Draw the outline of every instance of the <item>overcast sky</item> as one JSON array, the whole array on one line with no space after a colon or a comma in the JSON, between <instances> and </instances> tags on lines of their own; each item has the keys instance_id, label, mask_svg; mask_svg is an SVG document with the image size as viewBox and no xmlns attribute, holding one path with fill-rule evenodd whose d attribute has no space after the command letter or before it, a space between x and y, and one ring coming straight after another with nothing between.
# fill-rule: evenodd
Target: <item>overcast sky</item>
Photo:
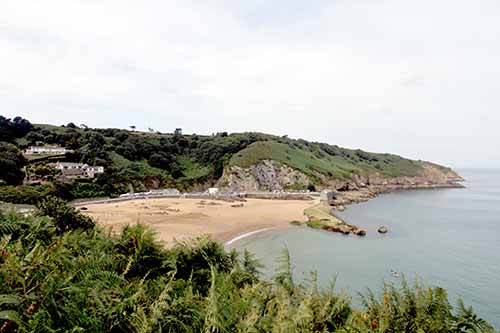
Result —
<instances>
[{"instance_id":1,"label":"overcast sky","mask_svg":"<svg viewBox=\"0 0 500 333\"><path fill-rule=\"evenodd\" d=\"M337 144L345 147L400 154L407 157L430 160L456 167L500 167L500 0L274 0L127 1L123 0L0 0L0 114L10 117L20 115L34 122L64 124L71 121L95 127L146 128L170 132L181 126L186 133L208 134L219 131L257 131Z\"/></svg>"}]
</instances>

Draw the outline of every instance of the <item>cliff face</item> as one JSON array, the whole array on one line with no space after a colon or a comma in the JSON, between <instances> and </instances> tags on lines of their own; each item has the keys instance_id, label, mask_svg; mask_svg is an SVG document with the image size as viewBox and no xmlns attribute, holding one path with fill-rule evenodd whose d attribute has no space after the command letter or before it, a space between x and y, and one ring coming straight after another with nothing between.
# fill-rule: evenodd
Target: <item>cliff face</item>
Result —
<instances>
[{"instance_id":1,"label":"cliff face","mask_svg":"<svg viewBox=\"0 0 500 333\"><path fill-rule=\"evenodd\" d=\"M379 193L385 191L394 189L415 188L454 187L462 186L454 182L464 180L454 171L429 162L420 162L420 170L416 176L409 176L389 177L378 172L374 172L363 175L352 173L349 179L330 179L325 175L317 174L316 178L320 180L321 184L316 184L316 188L329 188L341 191L355 191ZM247 168L232 166L226 169L217 186L232 191L266 191L300 189L305 189L309 183L313 183L307 175L284 164L271 160L264 160Z\"/></svg>"},{"instance_id":2,"label":"cliff face","mask_svg":"<svg viewBox=\"0 0 500 333\"><path fill-rule=\"evenodd\" d=\"M218 182L218 186L231 191L263 191L286 190L294 188L305 188L309 183L309 178L304 174L285 165L275 161L269 160L265 160L248 168L242 168L237 166L233 166L225 170L223 175Z\"/></svg>"},{"instance_id":3,"label":"cliff face","mask_svg":"<svg viewBox=\"0 0 500 333\"><path fill-rule=\"evenodd\" d=\"M416 176L409 176L387 177L380 173L376 172L365 175L361 175L353 174L350 180L329 180L326 186L340 190L358 190L366 187L391 189L406 188L422 188L445 187L462 187L455 182L464 180L457 173L450 169L439 166L429 162L420 162L421 169Z\"/></svg>"}]
</instances>

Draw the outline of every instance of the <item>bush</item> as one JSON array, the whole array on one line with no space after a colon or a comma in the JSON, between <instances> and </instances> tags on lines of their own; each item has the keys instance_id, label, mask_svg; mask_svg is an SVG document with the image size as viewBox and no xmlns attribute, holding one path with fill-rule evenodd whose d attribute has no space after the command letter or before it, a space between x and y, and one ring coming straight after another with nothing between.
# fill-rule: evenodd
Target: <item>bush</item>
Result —
<instances>
[{"instance_id":1,"label":"bush","mask_svg":"<svg viewBox=\"0 0 500 333\"><path fill-rule=\"evenodd\" d=\"M18 186L0 186L0 201L16 204L24 204L35 205L41 200L49 195L54 195L54 189L52 186L42 185L20 185Z\"/></svg>"},{"instance_id":2,"label":"bush","mask_svg":"<svg viewBox=\"0 0 500 333\"><path fill-rule=\"evenodd\" d=\"M0 142L0 180L3 180L5 184L14 185L21 184L25 176L25 174L22 168L26 162L22 154L14 145L3 142Z\"/></svg>"},{"instance_id":3,"label":"bush","mask_svg":"<svg viewBox=\"0 0 500 333\"><path fill-rule=\"evenodd\" d=\"M325 224L318 220L310 220L312 221L307 221L306 224L308 227L316 229L322 229L324 225Z\"/></svg>"},{"instance_id":4,"label":"bush","mask_svg":"<svg viewBox=\"0 0 500 333\"><path fill-rule=\"evenodd\" d=\"M57 197L49 197L39 202L37 206L37 216L50 216L53 220L58 232L61 234L68 231L79 229L87 230L95 227L94 221L90 218L83 215L74 208L67 205L65 201Z\"/></svg>"},{"instance_id":5,"label":"bush","mask_svg":"<svg viewBox=\"0 0 500 333\"><path fill-rule=\"evenodd\" d=\"M404 282L400 289L388 283L380 298L368 291L361 309L353 308L348 297L334 291L333 287L319 290L315 273L305 284L294 283L289 252L285 251L277 277L270 281L259 280L258 265L248 252L241 256L234 252L227 252L222 245L204 238L165 249L155 241L153 233L143 226L126 227L121 235L111 236L99 228L63 233L57 233L56 219L40 216L28 217L12 214L0 214L0 330L4 332L169 332L173 333L204 332L401 332L417 333L465 332L493 332L490 326L460 302L455 311L448 301L446 293L440 288L409 287ZM53 215L72 215L58 200L52 200L44 205L46 210Z\"/></svg>"}]
</instances>

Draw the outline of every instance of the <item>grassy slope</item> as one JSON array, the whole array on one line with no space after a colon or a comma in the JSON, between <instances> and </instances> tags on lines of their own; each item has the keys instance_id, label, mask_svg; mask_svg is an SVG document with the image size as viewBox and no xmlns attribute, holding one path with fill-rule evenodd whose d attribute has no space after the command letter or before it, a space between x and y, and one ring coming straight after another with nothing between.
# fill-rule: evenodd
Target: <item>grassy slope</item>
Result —
<instances>
[{"instance_id":1,"label":"grassy slope","mask_svg":"<svg viewBox=\"0 0 500 333\"><path fill-rule=\"evenodd\" d=\"M229 161L229 165L235 165L243 167L247 167L260 161L266 159L274 160L290 166L314 178L319 173L331 178L346 179L353 173L364 174L377 171L387 176L393 177L398 176L415 176L421 169L420 162L405 159L397 155L370 153L359 150L352 150L326 144L286 138L260 133L234 133L229 137L219 139L222 145L233 138L248 137L254 135L259 135L263 141L255 142L246 148L233 155ZM205 166L195 162L192 157L178 156L177 160L188 180L201 179L210 172L210 166ZM130 132L142 140L156 144L161 137L168 138L173 134L138 132ZM69 128L43 124L37 124L39 127L60 133L64 133ZM155 175L159 169L153 170L144 161L143 167ZM207 136L199 136L202 141ZM79 127L76 131L84 133Z\"/></svg>"},{"instance_id":2,"label":"grassy slope","mask_svg":"<svg viewBox=\"0 0 500 333\"><path fill-rule=\"evenodd\" d=\"M309 176L314 176L318 172L330 178L344 179L353 173L360 174L364 174L377 171L387 176L412 176L417 174L421 169L420 162L405 159L395 155L369 153L339 148L335 146L336 152L328 151L323 150L320 144L298 145L293 141L286 143L280 143L276 141L263 141L256 142L234 155L230 160L229 164L246 168L265 159L269 159L277 161L299 170Z\"/></svg>"},{"instance_id":3,"label":"grassy slope","mask_svg":"<svg viewBox=\"0 0 500 333\"><path fill-rule=\"evenodd\" d=\"M114 163L118 168L120 170L129 170L127 171L134 170L138 176L158 175L162 175L166 177L170 176L163 170L150 166L147 162L143 161L138 162L138 161L134 162L129 160L118 154L114 152L110 153L110 154Z\"/></svg>"},{"instance_id":4,"label":"grassy slope","mask_svg":"<svg viewBox=\"0 0 500 333\"><path fill-rule=\"evenodd\" d=\"M422 169L421 162L409 160L396 155L370 153L359 150L352 150L322 143L308 142L304 140L297 140L260 133L234 133L227 137L216 137L222 147L236 138L248 138L255 135L259 136L259 141L253 143L244 149L230 156L229 165L237 165L245 168L265 159L271 159L287 165L300 171L314 179L320 174L332 179L348 179L352 173L363 174L379 172L388 177L417 175ZM177 156L176 159L185 176L184 180L191 181L202 179L209 174L213 166L196 163L197 156ZM142 173L155 175L161 173L167 174L162 170L150 167L146 161L132 162L115 155L113 160L120 167L128 167L132 165ZM172 134L137 132L131 132L132 135L138 137L142 140L156 145L161 138L170 138ZM50 125L44 125L38 124L39 127L59 133L64 133L68 128ZM211 137L199 136L200 142ZM192 137L185 134L186 139ZM84 133L82 129L75 130ZM111 138L106 137L106 142Z\"/></svg>"},{"instance_id":5,"label":"grassy slope","mask_svg":"<svg viewBox=\"0 0 500 333\"><path fill-rule=\"evenodd\" d=\"M188 181L189 180L200 179L209 175L211 171L212 171L210 167L202 165L193 161L193 160L188 157L184 156L180 156L176 159L182 169L182 171Z\"/></svg>"}]
</instances>

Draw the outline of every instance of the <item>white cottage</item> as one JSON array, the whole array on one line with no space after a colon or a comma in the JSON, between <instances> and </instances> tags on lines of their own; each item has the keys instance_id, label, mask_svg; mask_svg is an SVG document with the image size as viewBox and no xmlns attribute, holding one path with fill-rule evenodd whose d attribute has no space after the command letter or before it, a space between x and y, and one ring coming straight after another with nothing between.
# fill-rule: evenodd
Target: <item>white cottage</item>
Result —
<instances>
[{"instance_id":1,"label":"white cottage","mask_svg":"<svg viewBox=\"0 0 500 333\"><path fill-rule=\"evenodd\" d=\"M104 173L104 166L90 166L86 164L79 163L63 162L58 162L55 164L55 168L60 170L64 176L70 176L94 178L96 174Z\"/></svg>"}]
</instances>

